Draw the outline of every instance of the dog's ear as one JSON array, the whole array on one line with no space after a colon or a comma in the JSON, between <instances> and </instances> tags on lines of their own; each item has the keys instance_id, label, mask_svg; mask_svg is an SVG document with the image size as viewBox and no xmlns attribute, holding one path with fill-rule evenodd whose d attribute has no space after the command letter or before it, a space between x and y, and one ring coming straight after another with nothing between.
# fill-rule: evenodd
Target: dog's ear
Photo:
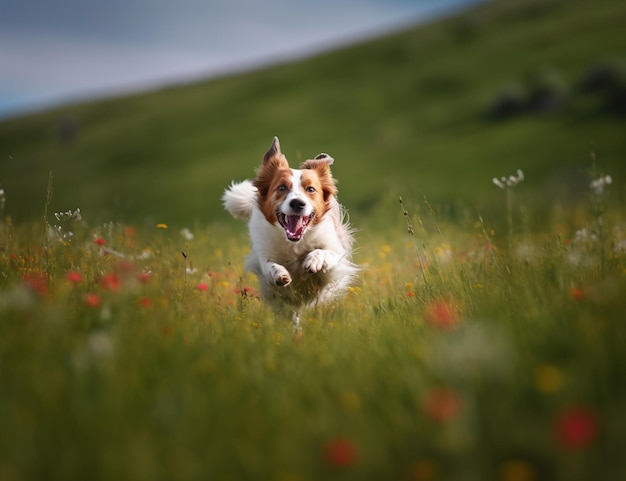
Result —
<instances>
[{"instance_id":1,"label":"dog's ear","mask_svg":"<svg viewBox=\"0 0 626 481\"><path fill-rule=\"evenodd\" d=\"M320 153L313 159L306 160L301 166L301 169L310 169L323 168L328 167L334 163L334 159L326 153Z\"/></svg>"},{"instance_id":2,"label":"dog's ear","mask_svg":"<svg viewBox=\"0 0 626 481\"><path fill-rule=\"evenodd\" d=\"M277 171L283 169L289 169L287 158L281 153L279 139L274 137L270 148L264 157L262 166L258 169L256 178L253 181L253 185L256 187L261 198L265 198Z\"/></svg>"},{"instance_id":3,"label":"dog's ear","mask_svg":"<svg viewBox=\"0 0 626 481\"><path fill-rule=\"evenodd\" d=\"M300 169L311 169L316 170L322 184L324 200L328 201L329 197L337 194L336 181L333 177L330 168L334 161L332 157L325 153L322 153L317 155L314 159L307 160L301 164Z\"/></svg>"},{"instance_id":4,"label":"dog's ear","mask_svg":"<svg viewBox=\"0 0 626 481\"><path fill-rule=\"evenodd\" d=\"M281 164L287 164L287 161L285 157L281 152L279 139L275 136L269 149L265 155L263 161L263 165L266 166L270 164L276 164L282 166Z\"/></svg>"}]
</instances>

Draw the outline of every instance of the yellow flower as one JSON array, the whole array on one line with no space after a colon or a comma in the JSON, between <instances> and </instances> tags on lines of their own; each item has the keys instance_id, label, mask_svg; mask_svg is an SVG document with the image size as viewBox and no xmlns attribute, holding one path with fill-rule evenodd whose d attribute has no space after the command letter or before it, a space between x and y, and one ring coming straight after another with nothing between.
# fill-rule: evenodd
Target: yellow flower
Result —
<instances>
[{"instance_id":1,"label":"yellow flower","mask_svg":"<svg viewBox=\"0 0 626 481\"><path fill-rule=\"evenodd\" d=\"M388 254L392 252L392 250L391 246L387 245L383 245L380 250L378 256L379 254L379 258L383 259L386 258Z\"/></svg>"},{"instance_id":2,"label":"yellow flower","mask_svg":"<svg viewBox=\"0 0 626 481\"><path fill-rule=\"evenodd\" d=\"M159 229L167 229L168 227L168 225L163 223L160 223L156 225L156 228Z\"/></svg>"},{"instance_id":3,"label":"yellow flower","mask_svg":"<svg viewBox=\"0 0 626 481\"><path fill-rule=\"evenodd\" d=\"M554 393L561 389L564 377L562 371L556 366L549 364L545 364L536 368L534 374L534 379L535 387L540 391L546 393Z\"/></svg>"},{"instance_id":4,"label":"yellow flower","mask_svg":"<svg viewBox=\"0 0 626 481\"><path fill-rule=\"evenodd\" d=\"M532 481L536 479L535 470L529 463L521 460L512 459L504 462L500 467L499 472L499 478L503 481Z\"/></svg>"},{"instance_id":5,"label":"yellow flower","mask_svg":"<svg viewBox=\"0 0 626 481\"><path fill-rule=\"evenodd\" d=\"M339 400L342 407L347 411L357 411L361 406L361 400L359 396L356 392L349 390L340 393Z\"/></svg>"}]
</instances>

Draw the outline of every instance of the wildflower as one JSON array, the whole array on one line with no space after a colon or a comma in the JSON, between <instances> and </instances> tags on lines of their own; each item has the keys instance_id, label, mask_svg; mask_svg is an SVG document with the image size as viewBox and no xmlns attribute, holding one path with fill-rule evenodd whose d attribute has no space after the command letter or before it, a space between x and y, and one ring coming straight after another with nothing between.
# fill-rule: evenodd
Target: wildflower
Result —
<instances>
[{"instance_id":1,"label":"wildflower","mask_svg":"<svg viewBox=\"0 0 626 481\"><path fill-rule=\"evenodd\" d=\"M31 290L41 296L46 296L48 293L48 280L44 272L34 272L34 273L23 275L22 279Z\"/></svg>"},{"instance_id":2,"label":"wildflower","mask_svg":"<svg viewBox=\"0 0 626 481\"><path fill-rule=\"evenodd\" d=\"M441 300L436 300L427 306L424 312L426 322L432 326L441 329L450 329L455 327L459 321L459 314L457 309L451 302L439 299Z\"/></svg>"},{"instance_id":3,"label":"wildflower","mask_svg":"<svg viewBox=\"0 0 626 481\"><path fill-rule=\"evenodd\" d=\"M208 290L208 284L204 283L200 282L202 283L198 283L196 287L197 287L197 289L201 291L205 291Z\"/></svg>"},{"instance_id":4,"label":"wildflower","mask_svg":"<svg viewBox=\"0 0 626 481\"><path fill-rule=\"evenodd\" d=\"M522 169L517 169L517 175L504 176L500 178L493 178L492 181L498 188L504 189L514 187L520 183L524 180L524 175Z\"/></svg>"},{"instance_id":5,"label":"wildflower","mask_svg":"<svg viewBox=\"0 0 626 481\"><path fill-rule=\"evenodd\" d=\"M66 277L69 282L75 284L81 283L83 279L81 272L71 271L67 273Z\"/></svg>"},{"instance_id":6,"label":"wildflower","mask_svg":"<svg viewBox=\"0 0 626 481\"><path fill-rule=\"evenodd\" d=\"M554 427L557 440L562 447L573 450L580 450L589 447L596 439L598 435L598 422L595 412L591 408L584 406L573 406L562 411L557 417Z\"/></svg>"},{"instance_id":7,"label":"wildflower","mask_svg":"<svg viewBox=\"0 0 626 481\"><path fill-rule=\"evenodd\" d=\"M101 299L97 294L93 293L88 293L85 297L85 304L90 307L95 308L100 306L101 304Z\"/></svg>"},{"instance_id":8,"label":"wildflower","mask_svg":"<svg viewBox=\"0 0 626 481\"><path fill-rule=\"evenodd\" d=\"M156 228L159 229L163 229L163 230L168 228L168 225L164 223L160 223L156 225Z\"/></svg>"},{"instance_id":9,"label":"wildflower","mask_svg":"<svg viewBox=\"0 0 626 481\"><path fill-rule=\"evenodd\" d=\"M347 411L356 411L360 409L361 405L361 400L359 396L356 392L349 390L340 393L339 400L342 407Z\"/></svg>"},{"instance_id":10,"label":"wildflower","mask_svg":"<svg viewBox=\"0 0 626 481\"><path fill-rule=\"evenodd\" d=\"M143 284L147 284L150 281L151 277L151 273L145 271L140 274L139 274L137 278L139 282Z\"/></svg>"},{"instance_id":11,"label":"wildflower","mask_svg":"<svg viewBox=\"0 0 626 481\"><path fill-rule=\"evenodd\" d=\"M605 186L612 184L612 180L611 176L607 175L605 176L601 176L595 179L590 183L590 187L597 196L601 196L603 194Z\"/></svg>"},{"instance_id":12,"label":"wildflower","mask_svg":"<svg viewBox=\"0 0 626 481\"><path fill-rule=\"evenodd\" d=\"M186 274L189 275L193 275L197 273L198 271L198 269L197 268L193 268L187 267L185 270Z\"/></svg>"},{"instance_id":13,"label":"wildflower","mask_svg":"<svg viewBox=\"0 0 626 481\"><path fill-rule=\"evenodd\" d=\"M557 367L550 364L544 364L535 369L534 376L534 383L536 388L540 391L546 393L553 393L559 391L563 384L563 372Z\"/></svg>"},{"instance_id":14,"label":"wildflower","mask_svg":"<svg viewBox=\"0 0 626 481\"><path fill-rule=\"evenodd\" d=\"M147 308L151 307L152 305L152 301L149 297L145 296L147 297L142 297L138 302L140 307Z\"/></svg>"},{"instance_id":15,"label":"wildflower","mask_svg":"<svg viewBox=\"0 0 626 481\"><path fill-rule=\"evenodd\" d=\"M55 213L54 214L55 218L59 221L66 221L75 220L79 221L83 219L82 218L80 208L77 208L75 211L69 210L65 212Z\"/></svg>"},{"instance_id":16,"label":"wildflower","mask_svg":"<svg viewBox=\"0 0 626 481\"><path fill-rule=\"evenodd\" d=\"M407 291L405 294L406 297L415 297L416 295L414 291Z\"/></svg>"},{"instance_id":17,"label":"wildflower","mask_svg":"<svg viewBox=\"0 0 626 481\"><path fill-rule=\"evenodd\" d=\"M131 225L128 225L124 227L124 235L127 237L133 238L136 237L137 233L137 231L136 227Z\"/></svg>"},{"instance_id":18,"label":"wildflower","mask_svg":"<svg viewBox=\"0 0 626 481\"><path fill-rule=\"evenodd\" d=\"M344 438L336 438L327 443L324 448L324 456L326 460L331 466L339 468L346 468L352 466L356 461L358 457L357 447L349 440Z\"/></svg>"},{"instance_id":19,"label":"wildflower","mask_svg":"<svg viewBox=\"0 0 626 481\"><path fill-rule=\"evenodd\" d=\"M428 417L434 421L441 423L449 421L455 418L459 414L461 405L459 397L453 390L446 388L439 388L430 392L426 397L424 404L424 409Z\"/></svg>"},{"instance_id":20,"label":"wildflower","mask_svg":"<svg viewBox=\"0 0 626 481\"><path fill-rule=\"evenodd\" d=\"M94 241L97 245L102 246L106 245L106 244L105 240L101 237L99 237L94 240Z\"/></svg>"},{"instance_id":21,"label":"wildflower","mask_svg":"<svg viewBox=\"0 0 626 481\"><path fill-rule=\"evenodd\" d=\"M586 296L585 297L585 293L582 289L578 288L572 288L570 292L572 299L577 300L584 300Z\"/></svg>"},{"instance_id":22,"label":"wildflower","mask_svg":"<svg viewBox=\"0 0 626 481\"><path fill-rule=\"evenodd\" d=\"M194 239L194 235L188 228L184 228L180 231L180 235L186 240L190 241Z\"/></svg>"},{"instance_id":23,"label":"wildflower","mask_svg":"<svg viewBox=\"0 0 626 481\"><path fill-rule=\"evenodd\" d=\"M109 273L104 276L101 281L101 285L104 289L109 290L114 292L118 292L121 287L121 282L118 276L113 273Z\"/></svg>"},{"instance_id":24,"label":"wildflower","mask_svg":"<svg viewBox=\"0 0 626 481\"><path fill-rule=\"evenodd\" d=\"M498 470L499 474L499 479L503 481L532 481L536 479L535 469L527 462L519 459L511 459L502 463Z\"/></svg>"},{"instance_id":25,"label":"wildflower","mask_svg":"<svg viewBox=\"0 0 626 481\"><path fill-rule=\"evenodd\" d=\"M253 288L246 286L244 286L241 293L244 297L248 296L253 297L259 297L260 295L259 291Z\"/></svg>"}]
</instances>

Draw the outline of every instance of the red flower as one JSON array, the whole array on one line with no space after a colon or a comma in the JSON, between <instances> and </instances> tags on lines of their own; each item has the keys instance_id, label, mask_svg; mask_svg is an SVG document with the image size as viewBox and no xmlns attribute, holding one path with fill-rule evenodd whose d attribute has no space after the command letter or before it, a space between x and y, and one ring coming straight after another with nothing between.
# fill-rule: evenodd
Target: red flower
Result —
<instances>
[{"instance_id":1,"label":"red flower","mask_svg":"<svg viewBox=\"0 0 626 481\"><path fill-rule=\"evenodd\" d=\"M88 293L85 298L85 302L87 306L95 308L95 307L99 307L101 305L101 301L100 297L96 294L92 293Z\"/></svg>"},{"instance_id":2,"label":"red flower","mask_svg":"<svg viewBox=\"0 0 626 481\"><path fill-rule=\"evenodd\" d=\"M451 302L439 299L434 301L425 308L424 315L427 323L434 327L442 329L450 329L455 327L458 323L460 319L458 310Z\"/></svg>"},{"instance_id":3,"label":"red flower","mask_svg":"<svg viewBox=\"0 0 626 481\"><path fill-rule=\"evenodd\" d=\"M41 296L45 296L49 293L48 286L48 280L44 272L35 272L31 274L24 275L22 279L30 289Z\"/></svg>"},{"instance_id":4,"label":"red flower","mask_svg":"<svg viewBox=\"0 0 626 481\"><path fill-rule=\"evenodd\" d=\"M100 246L104 246L106 243L104 239L100 237L97 237L94 242L98 245Z\"/></svg>"},{"instance_id":5,"label":"red flower","mask_svg":"<svg viewBox=\"0 0 626 481\"><path fill-rule=\"evenodd\" d=\"M557 417L555 425L555 431L556 437L560 445L568 449L575 450L584 449L590 446L596 439L598 435L598 421L595 412L590 408L582 406L574 406L563 410Z\"/></svg>"},{"instance_id":6,"label":"red flower","mask_svg":"<svg viewBox=\"0 0 626 481\"><path fill-rule=\"evenodd\" d=\"M428 417L433 420L441 423L449 421L453 419L459 414L461 405L460 399L455 392L447 388L440 388L430 392L426 397L424 404L424 409Z\"/></svg>"},{"instance_id":7,"label":"red flower","mask_svg":"<svg viewBox=\"0 0 626 481\"><path fill-rule=\"evenodd\" d=\"M208 290L208 284L204 283L198 283L196 287L197 287L197 289L201 291L205 291Z\"/></svg>"},{"instance_id":8,"label":"red flower","mask_svg":"<svg viewBox=\"0 0 626 481\"><path fill-rule=\"evenodd\" d=\"M585 297L585 293L582 289L578 288L573 288L570 292L571 297L575 300L584 300L586 296Z\"/></svg>"},{"instance_id":9,"label":"red flower","mask_svg":"<svg viewBox=\"0 0 626 481\"><path fill-rule=\"evenodd\" d=\"M109 290L114 292L118 292L121 287L121 283L119 277L113 273L109 273L104 276L101 281L101 285L104 289Z\"/></svg>"},{"instance_id":10,"label":"red flower","mask_svg":"<svg viewBox=\"0 0 626 481\"><path fill-rule=\"evenodd\" d=\"M68 272L66 277L69 282L76 284L81 283L83 279L81 273L75 271L71 271L69 272Z\"/></svg>"},{"instance_id":11,"label":"red flower","mask_svg":"<svg viewBox=\"0 0 626 481\"><path fill-rule=\"evenodd\" d=\"M141 307L148 308L152 306L152 300L148 297L141 297L143 298L139 299L139 304Z\"/></svg>"},{"instance_id":12,"label":"red flower","mask_svg":"<svg viewBox=\"0 0 626 481\"><path fill-rule=\"evenodd\" d=\"M151 278L151 274L147 272L142 272L142 273L138 275L138 281L143 284L147 284L150 280Z\"/></svg>"},{"instance_id":13,"label":"red flower","mask_svg":"<svg viewBox=\"0 0 626 481\"><path fill-rule=\"evenodd\" d=\"M338 438L330 441L324 446L324 455L327 462L333 467L344 468L348 467L354 464L358 457L358 452L356 447L350 440L342 438Z\"/></svg>"}]
</instances>

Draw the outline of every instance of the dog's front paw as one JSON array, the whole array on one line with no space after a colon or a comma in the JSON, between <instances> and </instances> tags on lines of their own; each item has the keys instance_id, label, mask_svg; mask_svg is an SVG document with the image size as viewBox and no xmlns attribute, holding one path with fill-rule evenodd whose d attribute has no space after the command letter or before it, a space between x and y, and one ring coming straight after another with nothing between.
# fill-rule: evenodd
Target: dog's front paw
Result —
<instances>
[{"instance_id":1,"label":"dog's front paw","mask_svg":"<svg viewBox=\"0 0 626 481\"><path fill-rule=\"evenodd\" d=\"M269 273L272 281L276 286L281 287L285 287L291 283L292 279L289 273L285 267L279 264L274 263L270 267Z\"/></svg>"},{"instance_id":2,"label":"dog's front paw","mask_svg":"<svg viewBox=\"0 0 626 481\"><path fill-rule=\"evenodd\" d=\"M316 273L320 271L326 270L328 266L325 254L323 250L319 249L315 249L308 254L303 262L303 266L304 270L310 273Z\"/></svg>"}]
</instances>

